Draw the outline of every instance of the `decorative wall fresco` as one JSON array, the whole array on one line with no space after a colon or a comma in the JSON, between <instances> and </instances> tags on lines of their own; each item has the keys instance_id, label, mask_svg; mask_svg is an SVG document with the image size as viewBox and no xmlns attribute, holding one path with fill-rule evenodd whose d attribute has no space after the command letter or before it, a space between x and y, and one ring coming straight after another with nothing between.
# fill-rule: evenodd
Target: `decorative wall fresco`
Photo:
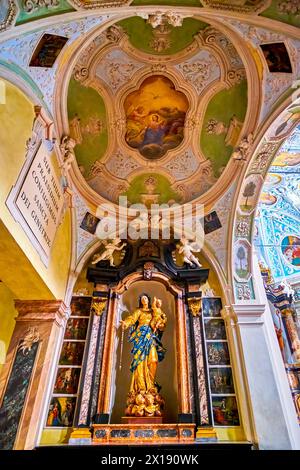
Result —
<instances>
[{"instance_id":1,"label":"decorative wall fresco","mask_svg":"<svg viewBox=\"0 0 300 470\"><path fill-rule=\"evenodd\" d=\"M250 274L251 270L251 246L247 240L239 240L235 243L234 250L234 270L236 278L240 281L244 281L249 279Z\"/></svg>"},{"instance_id":2,"label":"decorative wall fresco","mask_svg":"<svg viewBox=\"0 0 300 470\"><path fill-rule=\"evenodd\" d=\"M208 361L209 365L226 365L230 364L230 359L229 354L228 347L226 342L219 342L216 341L212 342L207 342L207 349Z\"/></svg>"},{"instance_id":3,"label":"decorative wall fresco","mask_svg":"<svg viewBox=\"0 0 300 470\"><path fill-rule=\"evenodd\" d=\"M121 21L117 24L125 30L131 44L137 49L150 54L169 54L167 55L175 54L182 50L193 42L195 35L209 25L193 18L186 18L184 19L181 27L175 27L167 23L162 24L154 28L141 17L132 17Z\"/></svg>"},{"instance_id":4,"label":"decorative wall fresco","mask_svg":"<svg viewBox=\"0 0 300 470\"><path fill-rule=\"evenodd\" d=\"M59 368L57 372L53 393L58 394L73 394L77 392L80 374L80 369L76 368Z\"/></svg>"},{"instance_id":5,"label":"decorative wall fresco","mask_svg":"<svg viewBox=\"0 0 300 470\"><path fill-rule=\"evenodd\" d=\"M108 142L107 125L106 108L103 100L99 93L91 87L82 86L77 80L71 79L69 84L68 95L68 113L70 132L70 136L75 140L76 144L74 149L80 171L86 177L95 161L99 159L104 155Z\"/></svg>"},{"instance_id":6,"label":"decorative wall fresco","mask_svg":"<svg viewBox=\"0 0 300 470\"><path fill-rule=\"evenodd\" d=\"M129 188L126 193L123 194L127 196L129 202L132 204L141 202L147 206L151 204L160 203L158 204L166 203L181 202L181 195L173 189L169 180L164 175L147 173L146 174L138 176L132 180Z\"/></svg>"},{"instance_id":7,"label":"decorative wall fresco","mask_svg":"<svg viewBox=\"0 0 300 470\"><path fill-rule=\"evenodd\" d=\"M299 237L300 229L300 210L299 206L300 194L300 128L298 126L287 140L282 144L273 161L266 178L260 198L256 220L257 234L255 238L255 244L259 250L259 254L264 263L270 268L275 282L280 280L299 275L300 261Z\"/></svg>"},{"instance_id":8,"label":"decorative wall fresco","mask_svg":"<svg viewBox=\"0 0 300 470\"><path fill-rule=\"evenodd\" d=\"M224 321L223 319L209 319L205 318L204 321L204 325L206 337L207 340L214 340L216 339L220 340L226 339L226 331Z\"/></svg>"},{"instance_id":9,"label":"decorative wall fresco","mask_svg":"<svg viewBox=\"0 0 300 470\"><path fill-rule=\"evenodd\" d=\"M169 150L175 148L182 142L184 135L184 128L185 116L188 109L188 101L184 94L176 90L174 85L168 78L161 76L155 75L146 79L141 85L140 89L128 95L125 100L124 105L126 116L126 134L125 138L127 143L130 147L138 149L143 156L149 159L156 159L161 157Z\"/></svg>"},{"instance_id":10,"label":"decorative wall fresco","mask_svg":"<svg viewBox=\"0 0 300 470\"><path fill-rule=\"evenodd\" d=\"M232 372L230 367L219 367L217 368L210 368L209 370L210 376L209 376L211 392L213 394L223 394L234 393L234 388L233 383Z\"/></svg>"}]
</instances>

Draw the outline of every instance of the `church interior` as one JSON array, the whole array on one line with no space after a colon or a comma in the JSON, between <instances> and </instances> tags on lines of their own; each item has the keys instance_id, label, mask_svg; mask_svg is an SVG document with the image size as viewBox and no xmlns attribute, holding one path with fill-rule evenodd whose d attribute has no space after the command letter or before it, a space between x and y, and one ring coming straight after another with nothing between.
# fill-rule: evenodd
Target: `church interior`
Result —
<instances>
[{"instance_id":1,"label":"church interior","mask_svg":"<svg viewBox=\"0 0 300 470\"><path fill-rule=\"evenodd\" d=\"M299 0L0 0L0 450L27 450L56 447L137 445L232 446L261 450L300 450L300 4Z\"/></svg>"}]
</instances>

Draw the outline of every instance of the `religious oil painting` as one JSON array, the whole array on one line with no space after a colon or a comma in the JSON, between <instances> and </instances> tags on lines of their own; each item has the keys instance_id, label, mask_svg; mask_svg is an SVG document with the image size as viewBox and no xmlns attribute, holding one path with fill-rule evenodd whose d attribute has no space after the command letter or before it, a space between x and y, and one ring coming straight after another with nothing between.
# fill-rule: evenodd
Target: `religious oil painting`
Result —
<instances>
[{"instance_id":1,"label":"religious oil painting","mask_svg":"<svg viewBox=\"0 0 300 470\"><path fill-rule=\"evenodd\" d=\"M71 307L71 315L74 316L89 316L90 314L91 302L91 298L89 297L74 297L72 298Z\"/></svg>"},{"instance_id":2,"label":"religious oil painting","mask_svg":"<svg viewBox=\"0 0 300 470\"><path fill-rule=\"evenodd\" d=\"M88 323L89 319L85 318L70 318L67 323L66 329L65 332L65 339L68 339L83 340L86 338Z\"/></svg>"},{"instance_id":3,"label":"religious oil painting","mask_svg":"<svg viewBox=\"0 0 300 470\"><path fill-rule=\"evenodd\" d=\"M222 227L221 223L217 214L216 211L214 211L209 214L205 216L204 217L204 233L207 234L208 234Z\"/></svg>"},{"instance_id":4,"label":"religious oil painting","mask_svg":"<svg viewBox=\"0 0 300 470\"><path fill-rule=\"evenodd\" d=\"M225 365L230 364L230 360L228 347L227 342L209 342L207 343L207 347L208 363L211 365Z\"/></svg>"},{"instance_id":5,"label":"religious oil painting","mask_svg":"<svg viewBox=\"0 0 300 470\"><path fill-rule=\"evenodd\" d=\"M84 346L84 342L64 342L60 358L60 364L63 365L80 365L82 361L83 355Z\"/></svg>"},{"instance_id":6,"label":"religious oil painting","mask_svg":"<svg viewBox=\"0 0 300 470\"><path fill-rule=\"evenodd\" d=\"M213 394L230 394L234 393L234 387L231 367L217 367L209 369L209 377L211 392Z\"/></svg>"},{"instance_id":7,"label":"religious oil painting","mask_svg":"<svg viewBox=\"0 0 300 470\"><path fill-rule=\"evenodd\" d=\"M100 220L99 218L88 212L87 211L80 225L80 228L92 234L95 234L97 226Z\"/></svg>"},{"instance_id":8,"label":"religious oil painting","mask_svg":"<svg viewBox=\"0 0 300 470\"><path fill-rule=\"evenodd\" d=\"M204 320L204 324L206 339L209 340L226 340L226 331L224 321L221 319L206 319Z\"/></svg>"},{"instance_id":9,"label":"religious oil painting","mask_svg":"<svg viewBox=\"0 0 300 470\"><path fill-rule=\"evenodd\" d=\"M129 146L136 149L146 158L151 160L160 158L170 149L174 149L183 141L184 135L184 127L185 119L188 108L188 101L184 94L176 90L174 85L167 77L155 75L144 80L139 89L128 95L124 103L126 118L126 131L125 140Z\"/></svg>"},{"instance_id":10,"label":"religious oil painting","mask_svg":"<svg viewBox=\"0 0 300 470\"><path fill-rule=\"evenodd\" d=\"M221 317L221 315L222 303L220 298L203 298L203 316L206 317Z\"/></svg>"},{"instance_id":11,"label":"religious oil painting","mask_svg":"<svg viewBox=\"0 0 300 470\"><path fill-rule=\"evenodd\" d=\"M40 67L51 68L54 64L59 54L64 46L68 40L68 38L56 35L48 34L44 34L40 40L33 54L29 65L35 67Z\"/></svg>"},{"instance_id":12,"label":"religious oil painting","mask_svg":"<svg viewBox=\"0 0 300 470\"><path fill-rule=\"evenodd\" d=\"M237 403L235 397L229 396L213 397L212 400L214 423L217 426L239 426L240 424Z\"/></svg>"},{"instance_id":13,"label":"religious oil painting","mask_svg":"<svg viewBox=\"0 0 300 470\"><path fill-rule=\"evenodd\" d=\"M281 245L281 249L284 257L287 262L298 268L300 268L300 238L299 238L295 236L286 236L282 241Z\"/></svg>"},{"instance_id":14,"label":"religious oil painting","mask_svg":"<svg viewBox=\"0 0 300 470\"><path fill-rule=\"evenodd\" d=\"M80 374L80 368L69 367L63 367L58 369L54 387L54 394L73 394L77 393L78 386Z\"/></svg>"},{"instance_id":15,"label":"religious oil painting","mask_svg":"<svg viewBox=\"0 0 300 470\"><path fill-rule=\"evenodd\" d=\"M293 73L291 63L287 49L284 43L270 43L268 44L263 44L260 46L264 55L266 61L270 72L273 73Z\"/></svg>"},{"instance_id":16,"label":"religious oil painting","mask_svg":"<svg viewBox=\"0 0 300 470\"><path fill-rule=\"evenodd\" d=\"M69 427L73 425L74 414L76 402L76 397L54 397L51 401L48 413L47 419L46 426L57 427Z\"/></svg>"}]
</instances>

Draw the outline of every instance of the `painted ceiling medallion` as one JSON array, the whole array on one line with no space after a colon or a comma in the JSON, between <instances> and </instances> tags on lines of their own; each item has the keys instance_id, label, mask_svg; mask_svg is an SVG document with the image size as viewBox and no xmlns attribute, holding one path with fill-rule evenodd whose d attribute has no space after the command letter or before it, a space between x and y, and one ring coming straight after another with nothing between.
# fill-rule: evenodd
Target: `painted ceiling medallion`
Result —
<instances>
[{"instance_id":1,"label":"painted ceiling medallion","mask_svg":"<svg viewBox=\"0 0 300 470\"><path fill-rule=\"evenodd\" d=\"M171 80L163 76L155 75L144 80L139 89L129 94L126 99L124 104L126 116L126 141L129 146L137 149L145 158L152 159L156 159L162 157L170 149L174 149L182 142L184 135L184 128L185 118L188 107L188 101L184 94L176 90Z\"/></svg>"}]
</instances>

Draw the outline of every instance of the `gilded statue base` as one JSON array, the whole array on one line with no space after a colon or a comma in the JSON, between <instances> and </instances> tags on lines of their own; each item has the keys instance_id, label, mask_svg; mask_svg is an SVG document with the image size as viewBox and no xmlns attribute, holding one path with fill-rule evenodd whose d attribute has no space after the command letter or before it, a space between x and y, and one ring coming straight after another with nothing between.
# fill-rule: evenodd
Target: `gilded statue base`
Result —
<instances>
[{"instance_id":1,"label":"gilded statue base","mask_svg":"<svg viewBox=\"0 0 300 470\"><path fill-rule=\"evenodd\" d=\"M132 416L126 416L121 418L122 422L122 424L141 424L145 425L152 424L162 424L163 422L163 417L161 416L144 417Z\"/></svg>"},{"instance_id":2,"label":"gilded statue base","mask_svg":"<svg viewBox=\"0 0 300 470\"><path fill-rule=\"evenodd\" d=\"M188 424L181 423L173 424L154 424L143 424L93 424L93 444L125 444L138 445L142 443L182 443L191 444L195 442L195 423ZM148 418L142 418L145 420Z\"/></svg>"}]
</instances>

